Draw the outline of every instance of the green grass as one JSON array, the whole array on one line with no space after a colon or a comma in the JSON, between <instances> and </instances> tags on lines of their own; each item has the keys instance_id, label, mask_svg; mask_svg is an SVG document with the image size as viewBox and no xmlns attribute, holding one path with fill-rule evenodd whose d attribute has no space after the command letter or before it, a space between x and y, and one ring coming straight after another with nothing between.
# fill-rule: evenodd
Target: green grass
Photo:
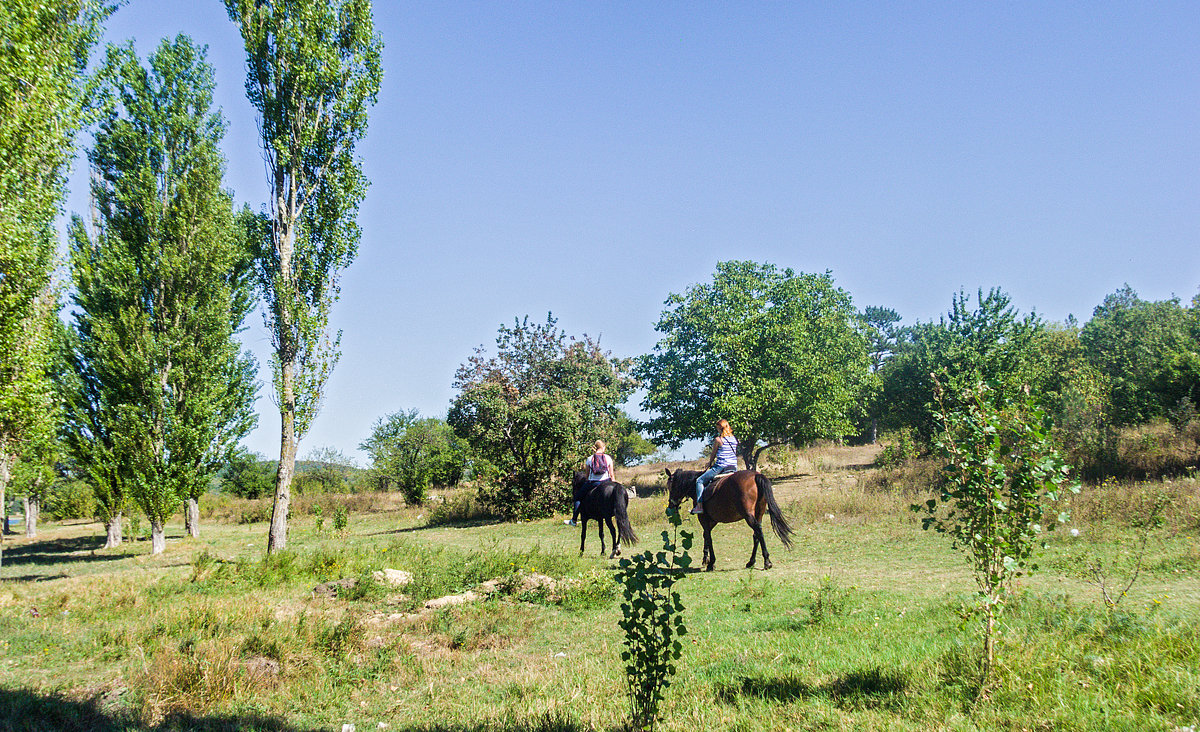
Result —
<instances>
[{"instance_id":1,"label":"green grass","mask_svg":"<svg viewBox=\"0 0 1200 732\"><path fill-rule=\"evenodd\" d=\"M522 524L428 522L428 510L381 501L369 513L352 513L345 536L316 532L308 515L293 520L288 551L265 559L266 525L236 523L249 509L243 505L194 541L169 525L167 553L151 558L147 541L103 551L99 527L83 523L49 524L37 542L8 541L0 577L0 729L196 729L329 730L351 721L358 729L423 730L618 730L628 715L613 564L601 558L593 524L586 557L578 557L579 532L553 519ZM1038 574L1022 580L1003 618L997 682L981 692L975 674L980 642L973 615L974 585L966 563L941 536L922 532L907 510L910 490L874 490L866 480L836 483L837 471L825 470L811 492L781 481L776 492L798 531L790 553L768 532L774 570L744 570L751 546L747 528L729 525L716 529L717 572L690 574L679 586L689 630L677 677L663 704L663 730L871 730L1170 729L1200 724L1200 551L1188 483L1168 484L1183 507L1150 533L1139 579L1115 610L1106 610L1085 568L1100 559L1115 581L1128 577L1142 535L1132 515L1115 514L1113 496L1084 496L1096 510L1071 534L1053 533ZM652 496L635 500L631 512L642 550L660 546L663 498ZM502 590L487 600L422 613L425 600L463 592L496 578ZM415 581L405 589L382 586L370 574L385 567L409 570ZM336 598L313 596L316 585L350 576L360 583ZM521 591L521 580L534 572L560 580L558 591Z\"/></svg>"}]
</instances>

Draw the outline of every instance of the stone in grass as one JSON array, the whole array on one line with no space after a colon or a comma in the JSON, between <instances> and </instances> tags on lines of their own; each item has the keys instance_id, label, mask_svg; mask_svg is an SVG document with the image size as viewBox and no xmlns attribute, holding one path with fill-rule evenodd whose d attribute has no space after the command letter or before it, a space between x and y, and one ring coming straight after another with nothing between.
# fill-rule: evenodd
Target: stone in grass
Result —
<instances>
[{"instance_id":1,"label":"stone in grass","mask_svg":"<svg viewBox=\"0 0 1200 732\"><path fill-rule=\"evenodd\" d=\"M387 568L374 572L373 576L377 583L395 586L405 586L409 584L413 581L413 576L411 572L394 569Z\"/></svg>"},{"instance_id":2,"label":"stone in grass","mask_svg":"<svg viewBox=\"0 0 1200 732\"><path fill-rule=\"evenodd\" d=\"M336 598L341 589L349 589L355 587L358 582L358 578L345 578L324 583L316 586L313 590L314 597L329 597Z\"/></svg>"}]
</instances>

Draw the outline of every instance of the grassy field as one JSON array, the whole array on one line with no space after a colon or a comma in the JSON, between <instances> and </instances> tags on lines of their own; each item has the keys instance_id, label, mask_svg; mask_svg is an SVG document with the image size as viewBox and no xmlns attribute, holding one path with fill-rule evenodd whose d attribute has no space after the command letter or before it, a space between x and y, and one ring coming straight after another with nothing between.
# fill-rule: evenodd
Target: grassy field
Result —
<instances>
[{"instance_id":1,"label":"grassy field","mask_svg":"<svg viewBox=\"0 0 1200 732\"><path fill-rule=\"evenodd\" d=\"M167 553L150 558L148 540L104 551L101 527L88 523L49 524L36 541L8 538L0 577L0 730L61 729L341 730L348 722L360 730L618 730L628 716L614 563L601 558L593 527L586 556L578 557L579 530L563 526L562 517L520 524L429 525L430 506L408 509L391 497L355 498L345 532L333 533L328 510L320 532L312 516L294 516L287 552L264 559L266 523L236 523L256 507L223 503L198 540L184 539L181 525L169 525ZM974 675L980 639L971 614L975 587L967 564L941 536L924 532L906 506L918 497L905 473L880 474L862 448L828 448L790 456L766 469L798 535L789 552L768 532L774 570L744 570L752 546L745 526L724 525L715 531L716 572L689 574L679 585L689 632L677 676L663 703L662 730L1096 730L1182 730L1200 724L1200 497L1196 480L1089 487L1072 501L1073 529L1052 534L1038 574L1023 580L1001 626L999 680L981 696ZM641 549L660 549L664 502L653 468L619 475L640 489L630 508ZM1099 562L1111 595L1131 579L1144 537L1145 547L1138 579L1113 610L1105 607L1092 568ZM482 599L429 611L426 601L475 589L490 579L497 590ZM373 579L383 567L411 571L413 583L399 589ZM345 577L359 580L334 596L313 588ZM1166 497L1160 525L1144 527L1157 496Z\"/></svg>"}]
</instances>

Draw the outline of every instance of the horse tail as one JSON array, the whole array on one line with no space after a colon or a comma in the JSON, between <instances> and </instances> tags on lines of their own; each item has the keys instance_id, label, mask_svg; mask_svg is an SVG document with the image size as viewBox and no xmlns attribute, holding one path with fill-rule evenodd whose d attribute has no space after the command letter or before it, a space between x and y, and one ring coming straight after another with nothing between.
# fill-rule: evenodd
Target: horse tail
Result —
<instances>
[{"instance_id":1,"label":"horse tail","mask_svg":"<svg viewBox=\"0 0 1200 732\"><path fill-rule=\"evenodd\" d=\"M785 547L789 549L792 547L792 538L793 530L788 523L776 501L770 480L760 473L755 473L755 481L759 493L765 497L773 530Z\"/></svg>"},{"instance_id":2,"label":"horse tail","mask_svg":"<svg viewBox=\"0 0 1200 732\"><path fill-rule=\"evenodd\" d=\"M614 518L615 516L620 541L628 545L632 545L637 543L638 539L633 529L628 517L628 495L624 486L620 484L616 484L616 488L619 489L614 506Z\"/></svg>"}]
</instances>

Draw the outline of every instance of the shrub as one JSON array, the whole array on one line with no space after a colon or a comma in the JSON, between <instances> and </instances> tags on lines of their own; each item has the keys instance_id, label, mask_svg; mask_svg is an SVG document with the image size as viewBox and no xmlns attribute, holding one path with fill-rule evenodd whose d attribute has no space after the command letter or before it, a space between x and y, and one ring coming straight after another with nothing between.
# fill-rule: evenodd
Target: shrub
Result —
<instances>
[{"instance_id":1,"label":"shrub","mask_svg":"<svg viewBox=\"0 0 1200 732\"><path fill-rule=\"evenodd\" d=\"M492 484L481 485L478 490L478 500L495 515L510 520L531 520L544 517L563 510L568 505L571 494L570 488L562 478L555 477L530 485L525 483L522 478L516 475L501 477Z\"/></svg>"},{"instance_id":2,"label":"shrub","mask_svg":"<svg viewBox=\"0 0 1200 732\"><path fill-rule=\"evenodd\" d=\"M426 526L438 526L468 523L496 518L494 512L482 504L472 490L464 490L431 502L426 520Z\"/></svg>"},{"instance_id":3,"label":"shrub","mask_svg":"<svg viewBox=\"0 0 1200 732\"><path fill-rule=\"evenodd\" d=\"M625 649L622 653L631 704L631 723L633 728L652 732L659 716L659 705L675 671L675 662L681 655L682 645L679 639L688 632L682 617L683 605L674 586L690 564L691 533L678 531L682 521L677 509L668 513L671 523L681 540L682 553L678 551L675 539L666 531L662 532L663 550L656 554L650 550L620 561L617 577L623 588L622 618L617 622L625 633Z\"/></svg>"},{"instance_id":4,"label":"shrub","mask_svg":"<svg viewBox=\"0 0 1200 732\"><path fill-rule=\"evenodd\" d=\"M880 467L897 467L917 458L922 452L919 446L917 432L910 427L903 427L892 435L885 436L883 449L876 458L875 464Z\"/></svg>"},{"instance_id":5,"label":"shrub","mask_svg":"<svg viewBox=\"0 0 1200 732\"><path fill-rule=\"evenodd\" d=\"M52 520L63 520L89 518L95 515L95 500L93 490L81 481L73 480L57 483L52 486L47 502L46 517Z\"/></svg>"},{"instance_id":6,"label":"shrub","mask_svg":"<svg viewBox=\"0 0 1200 732\"><path fill-rule=\"evenodd\" d=\"M921 526L951 535L954 547L969 555L980 591L983 622L982 682L986 685L994 673L995 622L1013 580L1038 568L1032 560L1037 536L1045 524L1050 528L1067 518L1064 512L1055 518L1048 504L1056 501L1064 487L1078 493L1078 486L1068 479L1069 470L1049 441L1049 420L1028 398L1011 400L981 384L961 395L957 406L947 406L940 383L934 379L943 431L935 443L948 462L938 494L925 503L911 506L913 511L925 514Z\"/></svg>"}]
</instances>

